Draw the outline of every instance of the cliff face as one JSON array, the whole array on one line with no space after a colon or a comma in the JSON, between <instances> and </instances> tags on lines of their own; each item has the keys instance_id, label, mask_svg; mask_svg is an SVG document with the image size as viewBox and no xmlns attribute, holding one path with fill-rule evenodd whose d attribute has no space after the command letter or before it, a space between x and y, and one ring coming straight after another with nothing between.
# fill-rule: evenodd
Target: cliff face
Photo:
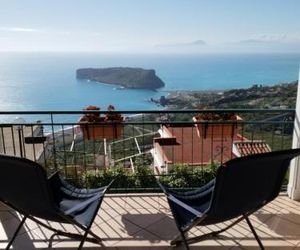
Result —
<instances>
[{"instance_id":1,"label":"cliff face","mask_svg":"<svg viewBox=\"0 0 300 250\"><path fill-rule=\"evenodd\" d=\"M84 79L109 84L113 84L120 85L127 88L146 89L155 89L160 88L165 86L164 82L155 74L155 70L147 70L139 68L115 67L117 68L84 68L76 70L76 77L79 79Z\"/></svg>"}]
</instances>

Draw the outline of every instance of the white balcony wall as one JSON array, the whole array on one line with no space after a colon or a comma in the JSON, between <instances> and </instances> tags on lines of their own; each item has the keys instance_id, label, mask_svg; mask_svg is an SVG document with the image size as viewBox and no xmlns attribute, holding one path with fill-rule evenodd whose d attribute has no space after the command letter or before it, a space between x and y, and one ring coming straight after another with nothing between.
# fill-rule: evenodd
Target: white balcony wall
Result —
<instances>
[{"instance_id":1,"label":"white balcony wall","mask_svg":"<svg viewBox=\"0 0 300 250\"><path fill-rule=\"evenodd\" d=\"M298 158L293 159L291 163L290 170L289 182L288 187L288 194L291 199L300 201L300 157L296 157ZM300 71L299 69L298 87L297 92L296 111L294 124L293 143L293 148L300 148L300 83Z\"/></svg>"}]
</instances>

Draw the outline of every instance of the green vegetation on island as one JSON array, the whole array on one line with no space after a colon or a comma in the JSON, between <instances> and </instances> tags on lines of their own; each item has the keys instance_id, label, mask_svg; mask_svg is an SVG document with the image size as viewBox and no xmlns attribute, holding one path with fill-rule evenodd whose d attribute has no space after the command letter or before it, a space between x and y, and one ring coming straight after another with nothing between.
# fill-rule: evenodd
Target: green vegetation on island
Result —
<instances>
[{"instance_id":1,"label":"green vegetation on island","mask_svg":"<svg viewBox=\"0 0 300 250\"><path fill-rule=\"evenodd\" d=\"M76 76L78 79L82 79L100 82L102 83L119 85L126 88L143 89L149 89L154 90L165 86L164 82L158 77L153 69L147 70L140 68L118 67L114 67L112 68L84 68L76 70Z\"/></svg>"}]
</instances>

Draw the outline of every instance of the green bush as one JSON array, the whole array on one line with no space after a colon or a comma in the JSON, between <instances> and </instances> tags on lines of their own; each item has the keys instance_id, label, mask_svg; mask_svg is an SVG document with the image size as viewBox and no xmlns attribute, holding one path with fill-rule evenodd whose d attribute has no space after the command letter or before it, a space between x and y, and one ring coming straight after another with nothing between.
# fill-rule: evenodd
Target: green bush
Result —
<instances>
[{"instance_id":1,"label":"green bush","mask_svg":"<svg viewBox=\"0 0 300 250\"><path fill-rule=\"evenodd\" d=\"M184 188L182 187L188 188L199 187L205 184L214 178L216 173L217 165L213 163L210 165L208 165L204 167L198 167L194 168L194 169L189 166L185 165L175 165L168 175L160 176L160 180L163 184L168 186L172 188Z\"/></svg>"},{"instance_id":2,"label":"green bush","mask_svg":"<svg viewBox=\"0 0 300 250\"><path fill-rule=\"evenodd\" d=\"M121 190L138 189L135 192L139 190L143 192L147 189L152 189L153 191L158 188L156 181L156 177L164 184L170 187L175 188L190 188L199 187L203 185L208 182L215 177L216 169L216 164L212 164L209 166L194 168L184 165L178 165L174 166L173 170L168 174L157 177L153 174L152 170L148 167L144 166L139 166L135 168L135 173L128 172L124 167L117 167L104 171L87 171L82 177L82 182L86 187L90 188L94 188L106 185L113 179L116 179L112 187L114 189L123 189Z\"/></svg>"}]
</instances>

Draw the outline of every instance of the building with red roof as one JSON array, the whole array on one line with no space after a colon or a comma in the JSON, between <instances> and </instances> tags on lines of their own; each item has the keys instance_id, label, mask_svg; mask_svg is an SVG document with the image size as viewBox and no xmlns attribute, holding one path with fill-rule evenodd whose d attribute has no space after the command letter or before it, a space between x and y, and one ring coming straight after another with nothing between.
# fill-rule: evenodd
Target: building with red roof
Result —
<instances>
[{"instance_id":1,"label":"building with red roof","mask_svg":"<svg viewBox=\"0 0 300 250\"><path fill-rule=\"evenodd\" d=\"M251 141L237 133L231 136L217 137L218 138L200 136L197 132L197 128L193 126L173 127L175 126L162 126L159 132L161 137L154 139L152 153L155 168L158 173L168 172L173 165L178 164L182 164L192 166L204 166L213 162L222 163L227 161L233 158L238 157L252 153L261 153L270 151L270 147L265 143L261 141Z\"/></svg>"}]
</instances>

